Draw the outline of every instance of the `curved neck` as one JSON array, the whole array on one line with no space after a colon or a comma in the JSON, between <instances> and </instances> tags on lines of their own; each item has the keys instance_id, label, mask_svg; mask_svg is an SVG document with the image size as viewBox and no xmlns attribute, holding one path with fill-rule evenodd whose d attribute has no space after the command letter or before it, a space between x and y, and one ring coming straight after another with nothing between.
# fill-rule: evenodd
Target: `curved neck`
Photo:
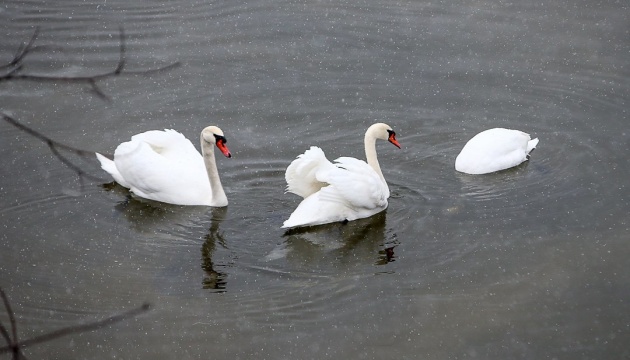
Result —
<instances>
[{"instance_id":1,"label":"curved neck","mask_svg":"<svg viewBox=\"0 0 630 360\"><path fill-rule=\"evenodd\" d=\"M210 184L212 196L210 205L219 207L223 206L227 206L228 202L220 180L216 164L213 145L204 140L202 136L201 143L202 154Z\"/></svg>"},{"instance_id":2,"label":"curved neck","mask_svg":"<svg viewBox=\"0 0 630 360\"><path fill-rule=\"evenodd\" d=\"M376 147L376 138L368 131L365 135L364 142L366 157L367 162L380 177L384 184L386 184L386 182L383 175L377 158Z\"/></svg>"}]
</instances>

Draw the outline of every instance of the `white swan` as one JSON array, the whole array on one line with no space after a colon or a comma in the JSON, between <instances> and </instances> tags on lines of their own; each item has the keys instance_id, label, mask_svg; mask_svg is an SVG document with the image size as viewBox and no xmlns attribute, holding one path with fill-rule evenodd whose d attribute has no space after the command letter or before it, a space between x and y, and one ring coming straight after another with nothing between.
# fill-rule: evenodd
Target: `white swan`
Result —
<instances>
[{"instance_id":1,"label":"white swan","mask_svg":"<svg viewBox=\"0 0 630 360\"><path fill-rule=\"evenodd\" d=\"M367 162L349 157L337 158L333 164L325 157L324 153L319 147L313 146L295 159L288 167L285 174L287 185L287 191L303 197L304 199L284 223L282 228L290 228L323 224L342 221L349 221L369 217L387 208L390 192L379 165L375 147L376 139L387 140L399 148L401 148L391 127L382 123L376 123L369 127L365 134L364 143Z\"/></svg>"},{"instance_id":2,"label":"white swan","mask_svg":"<svg viewBox=\"0 0 630 360\"><path fill-rule=\"evenodd\" d=\"M180 133L173 130L149 131L133 136L130 141L122 143L116 148L113 161L98 153L96 155L103 169L121 185L129 189L134 194L140 197L161 202L179 205L201 205L218 207L227 206L228 202L218 174L214 153L214 144L227 158L231 157L223 132L217 126L210 126L203 129L200 135L201 148L203 156L196 150L193 144Z\"/></svg>"},{"instance_id":3,"label":"white swan","mask_svg":"<svg viewBox=\"0 0 630 360\"><path fill-rule=\"evenodd\" d=\"M490 173L510 168L519 164L527 160L530 152L535 148L539 141L538 138L532 140L529 134L520 131L501 128L493 128L482 132L470 139L463 148L457 157L455 163L455 170L470 174L483 174Z\"/></svg>"}]
</instances>

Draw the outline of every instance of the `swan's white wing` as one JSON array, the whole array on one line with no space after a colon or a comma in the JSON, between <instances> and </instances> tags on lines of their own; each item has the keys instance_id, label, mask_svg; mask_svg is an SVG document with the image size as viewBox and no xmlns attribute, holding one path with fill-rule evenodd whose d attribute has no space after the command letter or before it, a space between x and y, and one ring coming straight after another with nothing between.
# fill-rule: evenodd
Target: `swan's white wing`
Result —
<instances>
[{"instance_id":1,"label":"swan's white wing","mask_svg":"<svg viewBox=\"0 0 630 360\"><path fill-rule=\"evenodd\" d=\"M286 191L290 192L305 198L313 194L328 184L318 179L317 173L327 172L335 166L326 158L324 153L319 147L313 146L300 155L287 167L285 174L287 185Z\"/></svg>"},{"instance_id":2,"label":"swan's white wing","mask_svg":"<svg viewBox=\"0 0 630 360\"><path fill-rule=\"evenodd\" d=\"M134 135L131 139L130 143L138 143L143 142L149 144L155 152L165 157L172 158L179 157L185 159L201 156L190 140L187 139L183 134L171 129L165 129L164 131L154 130Z\"/></svg>"},{"instance_id":3,"label":"swan's white wing","mask_svg":"<svg viewBox=\"0 0 630 360\"><path fill-rule=\"evenodd\" d=\"M367 163L353 158L338 158L332 167L316 172L317 181L328 184L302 201L288 219L283 223L283 228L291 228L301 226L308 226L369 217L387 208L387 200L389 193L387 186Z\"/></svg>"},{"instance_id":4,"label":"swan's white wing","mask_svg":"<svg viewBox=\"0 0 630 360\"><path fill-rule=\"evenodd\" d=\"M389 196L389 189L383 182L377 173L364 161L349 157L342 157L335 160L336 170L319 174L319 179L331 185L321 189L321 198L323 201L340 202L353 209L369 209L382 208L387 206L387 199Z\"/></svg>"},{"instance_id":5,"label":"swan's white wing","mask_svg":"<svg viewBox=\"0 0 630 360\"><path fill-rule=\"evenodd\" d=\"M503 170L518 165L527 159L527 154L537 145L538 139L531 140L530 135L521 131L499 128L484 131L476 135L468 141L456 159L455 166L456 170L470 174L483 174Z\"/></svg>"},{"instance_id":6,"label":"swan's white wing","mask_svg":"<svg viewBox=\"0 0 630 360\"><path fill-rule=\"evenodd\" d=\"M151 131L133 136L131 141L120 144L115 152L114 162L118 171L129 189L137 195L152 200L183 205L205 205L211 195L209 181L202 156L187 139L177 132L170 130L166 131Z\"/></svg>"}]
</instances>

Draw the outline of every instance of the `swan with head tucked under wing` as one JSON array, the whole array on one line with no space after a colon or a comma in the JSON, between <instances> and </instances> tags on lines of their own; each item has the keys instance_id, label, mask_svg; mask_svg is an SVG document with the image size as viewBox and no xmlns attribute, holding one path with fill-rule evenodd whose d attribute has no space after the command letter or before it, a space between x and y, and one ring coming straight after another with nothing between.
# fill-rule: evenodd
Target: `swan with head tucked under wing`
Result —
<instances>
[{"instance_id":1,"label":"swan with head tucked under wing","mask_svg":"<svg viewBox=\"0 0 630 360\"><path fill-rule=\"evenodd\" d=\"M289 228L318 225L343 221L350 221L371 216L382 211L387 208L390 192L379 165L376 152L376 139L386 140L400 148L396 135L390 126L383 123L376 123L369 127L365 134L364 143L367 162L349 157L341 157L332 162L325 157L324 153L319 147L313 146L295 159L288 167L285 174L287 185L287 192L291 192L304 198L282 227Z\"/></svg>"},{"instance_id":2,"label":"swan with head tucked under wing","mask_svg":"<svg viewBox=\"0 0 630 360\"><path fill-rule=\"evenodd\" d=\"M129 189L136 196L147 199L177 205L197 205L219 207L227 206L228 202L219 177L214 152L214 145L228 158L232 156L226 145L227 141L221 129L215 126L208 126L200 133L201 155L195 148L193 144L180 133L174 130L154 130L134 135L131 140L120 144L115 151L113 161L98 153L96 155L103 169L109 173L120 185Z\"/></svg>"},{"instance_id":3,"label":"swan with head tucked under wing","mask_svg":"<svg viewBox=\"0 0 630 360\"><path fill-rule=\"evenodd\" d=\"M479 133L469 140L458 155L455 162L455 170L469 174L485 174L504 170L518 165L529 159L529 154L537 145L539 141L538 138L531 139L530 135L522 131L500 128L493 128Z\"/></svg>"}]
</instances>

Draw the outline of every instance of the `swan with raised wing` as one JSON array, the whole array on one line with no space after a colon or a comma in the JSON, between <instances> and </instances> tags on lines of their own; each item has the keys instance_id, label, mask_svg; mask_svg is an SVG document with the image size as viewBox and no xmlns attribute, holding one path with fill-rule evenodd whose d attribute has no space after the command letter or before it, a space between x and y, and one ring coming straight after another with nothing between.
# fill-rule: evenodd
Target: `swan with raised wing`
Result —
<instances>
[{"instance_id":1,"label":"swan with raised wing","mask_svg":"<svg viewBox=\"0 0 630 360\"><path fill-rule=\"evenodd\" d=\"M349 157L341 157L332 162L325 157L324 153L319 147L313 146L295 159L288 167L285 174L287 185L287 192L291 192L304 198L282 227L289 228L318 225L335 222L350 221L371 216L382 211L387 208L390 192L381 170L376 153L376 139L386 140L400 148L396 135L391 127L383 123L376 123L369 127L365 134L364 143L367 162Z\"/></svg>"},{"instance_id":2,"label":"swan with raised wing","mask_svg":"<svg viewBox=\"0 0 630 360\"><path fill-rule=\"evenodd\" d=\"M201 154L197 151L192 143L179 132L169 129L162 131L154 130L134 135L130 141L122 143L116 148L113 161L97 152L96 155L103 169L111 175L117 183L127 188L136 196L147 199L177 205L198 205L218 207L227 206L228 202L218 174L214 152L214 145L228 158L232 156L226 145L227 141L221 129L215 126L208 126L200 133Z\"/></svg>"}]
</instances>

